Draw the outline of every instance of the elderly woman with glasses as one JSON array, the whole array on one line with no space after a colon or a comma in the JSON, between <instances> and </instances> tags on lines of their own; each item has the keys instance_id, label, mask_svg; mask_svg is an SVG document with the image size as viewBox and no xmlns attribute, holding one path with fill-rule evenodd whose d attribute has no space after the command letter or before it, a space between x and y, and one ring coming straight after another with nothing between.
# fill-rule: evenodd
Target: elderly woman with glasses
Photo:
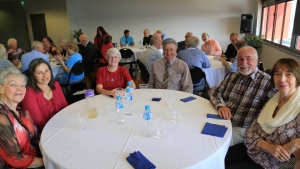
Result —
<instances>
[{"instance_id":1,"label":"elderly woman with glasses","mask_svg":"<svg viewBox=\"0 0 300 169\"><path fill-rule=\"evenodd\" d=\"M38 146L38 137L36 128L28 112L28 111L17 106L23 99L25 95L26 91L26 78L17 68L13 67L9 67L0 72L0 164L2 158L2 165L6 168L32 168L39 167L43 166L43 160L41 157Z\"/></svg>"},{"instance_id":2,"label":"elderly woman with glasses","mask_svg":"<svg viewBox=\"0 0 300 169\"><path fill-rule=\"evenodd\" d=\"M135 88L135 84L132 79L128 70L128 69L122 66L118 66L121 59L121 55L118 49L114 48L111 48L107 50L106 56L106 60L108 63L108 65L100 68L98 69L96 83L96 88L97 92L102 94L109 95L115 97L119 94L115 89L118 88L125 88L129 81L131 82L133 87ZM126 89L123 89L122 93L124 93Z\"/></svg>"}]
</instances>

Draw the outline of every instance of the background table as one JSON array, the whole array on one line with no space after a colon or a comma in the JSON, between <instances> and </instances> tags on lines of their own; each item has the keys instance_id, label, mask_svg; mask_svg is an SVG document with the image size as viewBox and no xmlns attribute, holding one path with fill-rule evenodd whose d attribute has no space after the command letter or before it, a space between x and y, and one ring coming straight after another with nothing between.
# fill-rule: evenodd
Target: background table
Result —
<instances>
[{"instance_id":1,"label":"background table","mask_svg":"<svg viewBox=\"0 0 300 169\"><path fill-rule=\"evenodd\" d=\"M55 62L51 61L50 64L52 71L52 73L54 77L54 79L56 75L64 72L62 68L61 69L61 65L57 65L57 62Z\"/></svg>"},{"instance_id":2,"label":"background table","mask_svg":"<svg viewBox=\"0 0 300 169\"><path fill-rule=\"evenodd\" d=\"M227 69L226 71L225 66L222 65L221 61L217 60L214 59L214 56L208 55L207 56L211 64L211 67L209 68L205 68L201 69L205 72L206 75L207 83L209 87L210 88L214 87L220 84L224 79L227 73Z\"/></svg>"},{"instance_id":3,"label":"background table","mask_svg":"<svg viewBox=\"0 0 300 169\"><path fill-rule=\"evenodd\" d=\"M124 124L117 124L115 117L110 117L106 115L107 102L114 99L104 95L100 95L96 96L98 117L94 119L88 119L85 114L81 117L82 123L85 129L80 130L77 112L80 112L85 106L85 100L80 101L67 107L54 116L46 125L42 133L40 145L44 161L46 168L52 169L67 168L77 169L84 168L103 168L132 169L131 165L126 161L126 157L131 153L138 150L155 164L157 168L216 168L220 169L224 168L224 159L230 143L232 130L230 120L225 120L209 119L205 117L207 113L216 113L209 101L194 95L197 99L186 103L179 101L180 98L184 98L192 95L188 93L176 91L154 89L145 91L138 89L133 93L134 105L134 114L126 117ZM164 124L168 134L167 138L160 140L143 136L143 118L142 113L146 104L150 104L153 115L153 121L160 119ZM223 139L221 138L200 134L206 122L225 125L228 129ZM171 122L172 116L168 107L168 95L172 93L177 94L178 98L176 102L177 107L176 110L182 114L181 123L175 124ZM163 99L159 102L151 101L151 97L159 97Z\"/></svg>"},{"instance_id":4,"label":"background table","mask_svg":"<svg viewBox=\"0 0 300 169\"><path fill-rule=\"evenodd\" d=\"M146 52L146 48L143 46L131 46L127 47L123 47L121 48L126 48L131 49L134 54L135 58L135 60L139 59L142 55L145 50ZM122 61L126 61L129 59L122 59Z\"/></svg>"}]
</instances>

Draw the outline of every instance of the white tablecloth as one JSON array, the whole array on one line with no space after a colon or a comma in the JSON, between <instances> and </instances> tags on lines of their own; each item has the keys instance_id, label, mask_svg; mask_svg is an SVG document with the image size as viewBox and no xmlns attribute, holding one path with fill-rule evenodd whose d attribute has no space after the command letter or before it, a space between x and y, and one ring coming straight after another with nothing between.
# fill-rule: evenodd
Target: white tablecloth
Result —
<instances>
[{"instance_id":1,"label":"white tablecloth","mask_svg":"<svg viewBox=\"0 0 300 169\"><path fill-rule=\"evenodd\" d=\"M40 145L45 165L47 169L76 169L89 168L94 169L101 168L132 169L131 165L126 160L130 153L138 150L160 169L179 168L211 168L220 169L224 168L224 159L230 143L232 131L230 120L219 120L206 118L206 113L217 113L213 108L209 101L194 95L197 99L186 103L179 101L180 98L184 98L192 95L188 93L168 90L152 89L145 93L138 89L133 93L134 105L134 114L131 116L126 116L124 124L117 124L117 119L106 115L106 109L108 100L114 100L113 98L103 95L96 96L98 117L94 119L88 119L84 113L80 119L85 129L80 130L77 112L80 112L85 106L85 100L80 101L67 107L54 116L46 125L42 133ZM153 115L152 122L159 118L163 123L168 134L167 138L160 140L143 136L143 119L142 112L146 104L150 104ZM206 122L224 125L229 127L223 139L221 138L200 134ZM182 114L181 122L175 124L170 121L172 116L168 107L168 96L170 93L177 94L176 110ZM154 97L159 97L163 99L159 102L150 101Z\"/></svg>"},{"instance_id":2,"label":"white tablecloth","mask_svg":"<svg viewBox=\"0 0 300 169\"><path fill-rule=\"evenodd\" d=\"M129 47L125 47L132 50L134 54L135 60L139 59L142 55L145 50L146 52L146 48L143 46L132 46L134 47L130 46ZM126 62L131 61L131 59L122 59L121 62Z\"/></svg>"},{"instance_id":3,"label":"white tablecloth","mask_svg":"<svg viewBox=\"0 0 300 169\"><path fill-rule=\"evenodd\" d=\"M58 74L60 74L64 72L62 68L61 69L61 65L57 65L57 62L52 62L51 60L50 64L52 71L52 73L55 79L55 76Z\"/></svg>"},{"instance_id":4,"label":"white tablecloth","mask_svg":"<svg viewBox=\"0 0 300 169\"><path fill-rule=\"evenodd\" d=\"M205 71L208 86L211 88L216 86L220 84L224 79L224 78L227 73L225 66L222 65L221 61L217 60L214 59L214 56L207 55L208 58L211 64L211 67L209 68L203 68L204 73Z\"/></svg>"}]
</instances>

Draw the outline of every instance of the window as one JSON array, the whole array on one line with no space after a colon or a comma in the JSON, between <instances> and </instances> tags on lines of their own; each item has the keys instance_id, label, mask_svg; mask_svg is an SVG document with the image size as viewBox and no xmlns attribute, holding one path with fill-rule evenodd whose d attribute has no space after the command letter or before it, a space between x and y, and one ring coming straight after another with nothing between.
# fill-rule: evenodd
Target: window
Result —
<instances>
[{"instance_id":1,"label":"window","mask_svg":"<svg viewBox=\"0 0 300 169\"><path fill-rule=\"evenodd\" d=\"M263 5L262 16L262 26L261 33L264 37L265 40L284 46L294 49L299 49L300 40L299 35L296 39L296 44L292 43L293 36L296 36L295 33L293 35L293 29L295 29L294 22L297 4L297 0L277 0L273 1L265 0Z\"/></svg>"}]
</instances>

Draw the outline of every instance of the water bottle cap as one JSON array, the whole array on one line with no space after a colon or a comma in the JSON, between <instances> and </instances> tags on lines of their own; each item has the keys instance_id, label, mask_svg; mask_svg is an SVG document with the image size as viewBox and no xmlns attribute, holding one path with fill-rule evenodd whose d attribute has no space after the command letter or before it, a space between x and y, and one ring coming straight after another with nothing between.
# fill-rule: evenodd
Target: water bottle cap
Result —
<instances>
[{"instance_id":1,"label":"water bottle cap","mask_svg":"<svg viewBox=\"0 0 300 169\"><path fill-rule=\"evenodd\" d=\"M94 90L93 89L89 89L85 91L85 95L86 99L87 97L91 97L94 96Z\"/></svg>"},{"instance_id":2,"label":"water bottle cap","mask_svg":"<svg viewBox=\"0 0 300 169\"><path fill-rule=\"evenodd\" d=\"M126 89L126 93L130 93L131 91L131 90L128 86Z\"/></svg>"},{"instance_id":3,"label":"water bottle cap","mask_svg":"<svg viewBox=\"0 0 300 169\"><path fill-rule=\"evenodd\" d=\"M121 99L121 96L119 95L117 95L116 99L119 100Z\"/></svg>"},{"instance_id":4,"label":"water bottle cap","mask_svg":"<svg viewBox=\"0 0 300 169\"><path fill-rule=\"evenodd\" d=\"M145 108L145 110L150 110L150 106L148 105L146 105Z\"/></svg>"},{"instance_id":5,"label":"water bottle cap","mask_svg":"<svg viewBox=\"0 0 300 169\"><path fill-rule=\"evenodd\" d=\"M129 80L127 84L130 85L133 83L130 81Z\"/></svg>"}]
</instances>

